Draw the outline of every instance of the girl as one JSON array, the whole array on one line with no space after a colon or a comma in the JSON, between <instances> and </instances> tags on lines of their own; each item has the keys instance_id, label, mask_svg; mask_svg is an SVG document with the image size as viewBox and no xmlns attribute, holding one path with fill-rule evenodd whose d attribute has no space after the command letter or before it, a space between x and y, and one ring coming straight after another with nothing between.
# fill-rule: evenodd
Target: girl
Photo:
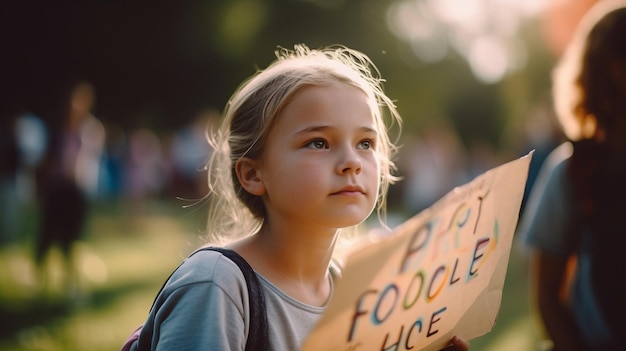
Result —
<instances>
[{"instance_id":1,"label":"girl","mask_svg":"<svg viewBox=\"0 0 626 351\"><path fill-rule=\"evenodd\" d=\"M332 294L334 281L339 275L331 264L334 249L342 229L356 226L366 219L377 204L379 219L384 215L385 197L389 185L394 179L391 157L396 148L388 136L385 118L399 124L401 120L393 103L383 92L378 71L364 54L338 45L315 51L298 44L294 50L277 50L277 60L239 87L227 105L222 127L211 140L215 151L208 165L210 193L209 231L212 244L226 246L240 254L252 267L261 281L269 325L269 341L271 350L297 350L322 313ZM201 251L188 258L169 279L152 310L147 325L152 331L151 350L243 350L247 340L250 321L246 282L238 266L216 251ZM466 341L456 338L452 342L461 350L469 349Z\"/></svg>"},{"instance_id":2,"label":"girl","mask_svg":"<svg viewBox=\"0 0 626 351\"><path fill-rule=\"evenodd\" d=\"M626 191L626 79L626 1L605 1L595 4L581 21L569 46L555 70L553 93L556 112L563 130L570 141L554 150L543 167L535 187L530 195L527 209L522 219L520 233L531 250L531 265L532 297L536 300L543 325L556 350L610 350L623 348L622 334L626 329L626 256L623 251L626 243L623 226ZM570 271L572 262L576 263L572 281Z\"/></svg>"}]
</instances>

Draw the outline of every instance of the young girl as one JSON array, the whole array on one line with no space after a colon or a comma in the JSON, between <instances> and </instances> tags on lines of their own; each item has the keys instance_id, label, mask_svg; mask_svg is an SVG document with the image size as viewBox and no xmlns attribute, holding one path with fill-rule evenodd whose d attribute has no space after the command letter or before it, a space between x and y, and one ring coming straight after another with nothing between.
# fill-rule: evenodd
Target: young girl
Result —
<instances>
[{"instance_id":1,"label":"young girl","mask_svg":"<svg viewBox=\"0 0 626 351\"><path fill-rule=\"evenodd\" d=\"M210 211L208 230L212 244L226 246L240 254L252 267L261 281L269 325L269 343L272 350L297 350L322 313L333 292L333 283L338 277L337 270L332 268L331 261L341 230L361 224L378 207L379 219L384 214L385 198L389 184L393 181L391 156L396 149L387 134L388 123L401 121L393 103L384 93L378 71L364 54L338 45L315 51L299 44L294 50L277 50L277 60L239 87L226 107L223 125L212 141L215 151L209 163ZM188 258L169 279L151 313L145 328L152 329L151 350L245 350L250 321L246 283L239 267L216 251L201 251ZM460 350L468 350L468 343L455 337L452 343Z\"/></svg>"}]
</instances>

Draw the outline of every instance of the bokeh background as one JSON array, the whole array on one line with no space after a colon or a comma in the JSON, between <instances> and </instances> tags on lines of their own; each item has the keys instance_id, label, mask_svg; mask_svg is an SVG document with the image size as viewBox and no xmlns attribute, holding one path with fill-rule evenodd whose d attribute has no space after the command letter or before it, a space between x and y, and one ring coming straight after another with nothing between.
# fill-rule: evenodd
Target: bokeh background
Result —
<instances>
[{"instance_id":1,"label":"bokeh background","mask_svg":"<svg viewBox=\"0 0 626 351\"><path fill-rule=\"evenodd\" d=\"M206 210L201 199L206 190L202 166L211 151L204 139L204 130L218 121L228 98L241 81L272 61L275 49L304 43L314 48L338 43L360 50L371 57L386 80L386 93L395 100L405 121L398 164L403 181L391 187L389 198L390 224L395 225L429 205L457 185L463 184L482 172L536 149L527 188L531 187L544 155L562 140L552 111L550 73L580 16L597 0L196 0L167 1L128 0L6 1L0 3L0 114L0 244L0 350L117 350L136 325L142 323L160 285L181 259L202 241ZM62 250L52 249L40 266L33 259L40 219L37 178L53 133L63 121L70 89L79 81L90 82L95 100L91 110L104 132L103 143L88 169L88 210L83 234L72 254L75 273L69 273ZM508 272L500 315L492 332L471 342L473 350L540 350L543 337L528 297L525 250L515 244ZM68 286L68 275L77 278ZM57 206L65 206L61 196Z\"/></svg>"}]
</instances>

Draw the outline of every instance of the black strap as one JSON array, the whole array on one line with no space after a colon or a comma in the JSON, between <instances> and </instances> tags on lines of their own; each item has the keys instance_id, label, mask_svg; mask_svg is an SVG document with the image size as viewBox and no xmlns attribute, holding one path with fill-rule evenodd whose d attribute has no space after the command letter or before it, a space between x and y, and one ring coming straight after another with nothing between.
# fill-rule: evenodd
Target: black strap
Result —
<instances>
[{"instance_id":1,"label":"black strap","mask_svg":"<svg viewBox=\"0 0 626 351\"><path fill-rule=\"evenodd\" d=\"M199 250L207 249L217 251L221 253L236 263L241 270L247 283L249 299L250 313L250 319L248 336L245 349L246 351L259 350L269 350L268 329L267 312L266 314L264 296L261 284L256 274L247 261L236 252L230 249L213 247L207 247Z\"/></svg>"},{"instance_id":2,"label":"black strap","mask_svg":"<svg viewBox=\"0 0 626 351\"><path fill-rule=\"evenodd\" d=\"M269 350L268 325L264 296L261 284L255 272L243 257L231 249L216 247L203 247L193 252L189 257L197 253L197 252L210 250L219 252L232 261L239 267L244 276L248 290L250 315L248 336L245 349L247 351L257 350L264 351ZM157 296L159 296L164 288L169 278L168 278L161 288Z\"/></svg>"}]
</instances>

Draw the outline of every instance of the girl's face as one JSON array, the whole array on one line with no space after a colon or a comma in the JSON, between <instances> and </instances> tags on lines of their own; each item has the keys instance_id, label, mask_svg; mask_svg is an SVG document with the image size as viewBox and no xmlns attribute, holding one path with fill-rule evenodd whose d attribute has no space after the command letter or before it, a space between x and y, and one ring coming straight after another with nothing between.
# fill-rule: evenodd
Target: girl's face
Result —
<instances>
[{"instance_id":1,"label":"girl's face","mask_svg":"<svg viewBox=\"0 0 626 351\"><path fill-rule=\"evenodd\" d=\"M311 228L320 227L336 229L356 225L368 217L375 205L379 188L380 176L380 164L376 150L378 137L367 96L360 90L344 83L334 82L324 86L313 86L305 87L297 93L277 117L276 122L269 132L263 155L258 165L257 173L264 190L263 196L270 223L279 220Z\"/></svg>"}]
</instances>

